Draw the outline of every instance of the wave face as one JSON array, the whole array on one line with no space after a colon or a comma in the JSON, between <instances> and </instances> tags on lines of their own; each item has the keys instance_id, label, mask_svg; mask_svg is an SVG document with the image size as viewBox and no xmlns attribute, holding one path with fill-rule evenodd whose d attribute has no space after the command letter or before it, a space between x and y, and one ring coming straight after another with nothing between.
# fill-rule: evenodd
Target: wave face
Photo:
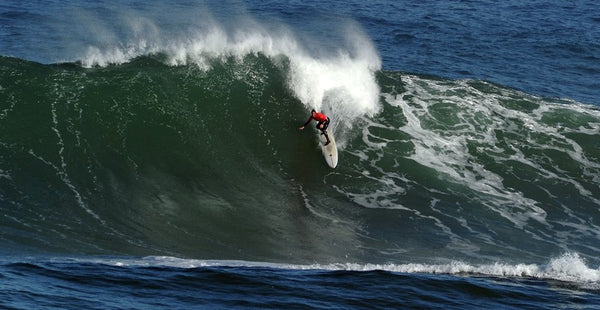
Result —
<instances>
[{"instance_id":1,"label":"wave face","mask_svg":"<svg viewBox=\"0 0 600 310\"><path fill-rule=\"evenodd\" d=\"M356 59L355 75L323 87L319 105L298 84L319 84L323 76L300 82L297 66L326 66L353 58L301 60L284 54L270 55L260 52L207 58L201 67L197 62L172 64L168 54L140 56L120 64L87 68L77 64L44 65L6 57L0 59L1 142L0 173L3 250L91 254L164 255L217 259L287 262L437 262L451 258L475 262L495 261L538 262L570 251L595 263L598 256L600 148L600 112L592 107L572 102L555 102L478 80L450 80L379 70ZM310 107L322 108L333 118L332 130L341 143L340 164L336 170L328 169L318 149L316 132L301 132L296 128L305 121ZM358 74L373 83L356 88ZM343 77L344 65L338 71L327 69ZM377 102L367 92L376 90Z\"/></svg>"},{"instance_id":2,"label":"wave face","mask_svg":"<svg viewBox=\"0 0 600 310\"><path fill-rule=\"evenodd\" d=\"M119 255L157 255L203 259L261 261L284 263L349 263L444 266L460 260L469 266L488 266L499 261L508 264L540 264L565 256L577 256L577 263L599 264L600 180L600 110L574 101L544 98L476 79L446 79L383 69L376 48L361 28L349 20L331 29L324 37L242 17L235 26L220 23L221 17L183 15L179 31L164 31L149 18L130 18L122 12L116 27L96 21L96 35L88 46L64 64L41 64L14 57L0 57L0 203L2 207L0 247L4 252ZM312 107L325 112L332 120L331 128L340 147L340 163L334 171L328 168L320 153L315 130L298 131Z\"/></svg>"}]
</instances>

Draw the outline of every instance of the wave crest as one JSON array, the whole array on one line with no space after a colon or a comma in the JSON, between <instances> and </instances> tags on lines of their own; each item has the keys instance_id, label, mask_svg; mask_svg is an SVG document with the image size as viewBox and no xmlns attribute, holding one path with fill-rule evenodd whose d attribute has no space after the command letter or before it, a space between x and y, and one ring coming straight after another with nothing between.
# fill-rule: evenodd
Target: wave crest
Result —
<instances>
[{"instance_id":1,"label":"wave crest","mask_svg":"<svg viewBox=\"0 0 600 310\"><path fill-rule=\"evenodd\" d=\"M232 58L241 62L248 54L261 54L271 59L287 72L287 85L306 107L324 111L334 119L332 131L350 127L357 118L364 115L372 116L380 111L379 97L380 91L374 74L381 69L381 60L372 42L355 22L347 22L339 37L333 37L334 44L325 44L321 41L293 30L282 24L270 26L260 23L246 16L241 18L240 26L229 29L211 19L197 24L178 34L164 32L150 20L145 18L136 18L122 26L130 35L125 37L124 41L104 42L100 45L89 45L80 61L84 67L106 66L123 64L139 56L158 54L166 55L165 63L172 66L195 64L203 70L211 70L213 61Z\"/></svg>"}]
</instances>

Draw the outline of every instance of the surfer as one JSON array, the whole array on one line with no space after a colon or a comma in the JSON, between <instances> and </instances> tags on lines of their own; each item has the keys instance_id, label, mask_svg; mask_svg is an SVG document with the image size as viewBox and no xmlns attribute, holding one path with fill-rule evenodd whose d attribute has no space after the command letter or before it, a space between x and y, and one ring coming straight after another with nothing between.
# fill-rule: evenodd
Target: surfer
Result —
<instances>
[{"instance_id":1,"label":"surfer","mask_svg":"<svg viewBox=\"0 0 600 310\"><path fill-rule=\"evenodd\" d=\"M313 109L312 108L311 115L306 123L300 127L300 130L303 130L313 119L317 121L317 123L316 128L320 130L321 130L321 134L324 135L327 141L324 145L328 145L330 142L330 140L326 131L330 122L330 118L325 115L321 113L318 113Z\"/></svg>"}]
</instances>

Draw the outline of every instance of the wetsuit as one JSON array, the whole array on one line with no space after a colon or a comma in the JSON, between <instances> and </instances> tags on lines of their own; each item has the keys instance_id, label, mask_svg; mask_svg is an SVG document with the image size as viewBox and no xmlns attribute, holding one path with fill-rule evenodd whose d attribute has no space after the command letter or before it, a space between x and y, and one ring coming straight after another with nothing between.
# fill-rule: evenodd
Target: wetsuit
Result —
<instances>
[{"instance_id":1,"label":"wetsuit","mask_svg":"<svg viewBox=\"0 0 600 310\"><path fill-rule=\"evenodd\" d=\"M316 128L322 131L325 131L327 128L329 124L330 120L327 116L321 113L315 113L315 115L314 117L311 115L307 122L303 125L305 126L309 124L313 119L317 121L318 122L316 126ZM323 128L320 128L320 125L323 124Z\"/></svg>"},{"instance_id":2,"label":"wetsuit","mask_svg":"<svg viewBox=\"0 0 600 310\"><path fill-rule=\"evenodd\" d=\"M327 140L326 145L330 142L329 138L326 132L326 128L327 129L330 122L330 119L325 115L321 113L316 113L313 117L311 113L311 115L307 122L302 126L304 126L308 125L313 119L317 121L317 123L316 128L320 130L321 130L322 134L325 135L325 136ZM322 128L319 127L323 124Z\"/></svg>"}]
</instances>

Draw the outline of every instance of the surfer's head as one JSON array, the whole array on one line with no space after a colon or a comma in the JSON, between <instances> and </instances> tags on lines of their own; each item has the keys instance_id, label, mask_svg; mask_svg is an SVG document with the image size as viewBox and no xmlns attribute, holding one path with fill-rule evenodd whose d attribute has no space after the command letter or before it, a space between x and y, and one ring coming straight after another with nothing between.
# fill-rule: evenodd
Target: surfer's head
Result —
<instances>
[{"instance_id":1,"label":"surfer's head","mask_svg":"<svg viewBox=\"0 0 600 310\"><path fill-rule=\"evenodd\" d=\"M311 115L315 116L313 115L316 114L316 110L314 109L311 110Z\"/></svg>"}]
</instances>

